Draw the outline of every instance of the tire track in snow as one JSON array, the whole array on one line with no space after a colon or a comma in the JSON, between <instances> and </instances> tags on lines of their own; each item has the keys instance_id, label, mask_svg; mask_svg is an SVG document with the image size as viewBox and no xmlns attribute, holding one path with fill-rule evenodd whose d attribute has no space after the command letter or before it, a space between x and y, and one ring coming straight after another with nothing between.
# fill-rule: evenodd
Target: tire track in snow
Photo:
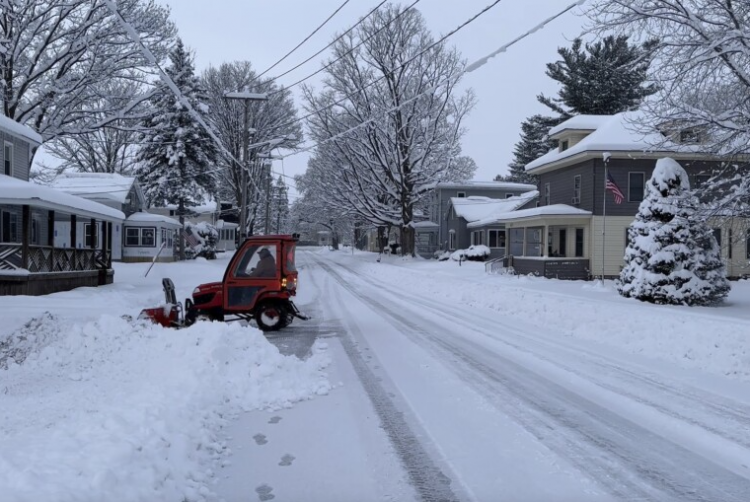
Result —
<instances>
[{"instance_id":1,"label":"tire track in snow","mask_svg":"<svg viewBox=\"0 0 750 502\"><path fill-rule=\"evenodd\" d=\"M510 415L552 450L581 469L618 498L648 500L710 501L745 502L750 494L750 480L733 473L556 383L527 369L518 363L495 353L489 354L486 347L468 340L457 338L445 339L434 335L426 326L430 326L437 332L445 331L445 326L423 317L418 324L398 313L401 309L397 302L390 306L365 294L328 265L319 262L342 286L358 298L405 328L404 334L412 338L415 334L443 350L442 359L462 363L450 365L459 376ZM521 402L523 407L508 407L507 402ZM561 437L560 430L567 434Z\"/></svg>"},{"instance_id":2,"label":"tire track in snow","mask_svg":"<svg viewBox=\"0 0 750 502\"><path fill-rule=\"evenodd\" d=\"M408 412L399 408L381 383L381 379L368 364L359 349L355 338L364 342L364 336L356 325L348 323L339 339L358 377L370 400L383 428L402 464L421 502L457 502L461 500L451 488L451 480L437 465L411 426L414 420L407 420ZM335 287L327 289L335 297L330 300L337 305L344 305ZM321 265L317 259L313 258L317 264Z\"/></svg>"},{"instance_id":3,"label":"tire track in snow","mask_svg":"<svg viewBox=\"0 0 750 502\"><path fill-rule=\"evenodd\" d=\"M656 379L624 368L611 359L592 352L571 347L559 341L540 337L539 333L521 329L517 326L499 318L488 319L477 311L467 314L464 308L443 304L438 308L432 303L416 297L409 296L378 279L371 278L345 265L340 265L347 271L367 282L376 282L391 294L416 304L449 321L458 319L472 325L475 332L483 334L494 341L506 344L514 349L531 354L540 359L592 382L601 388L621 395L641 404L651 407L670 417L684 421L744 447L750 448L750 408L708 392L697 390L679 390ZM478 320L484 320L496 327L502 327L507 332L523 335L526 343L531 342L555 353L547 356L508 340L508 336L500 336L495 332L490 332L476 325ZM565 364L556 357L561 350L577 359L584 358L587 364L595 366L597 371L593 372ZM664 400L651 399L641 393L633 393L632 389L639 386L669 398ZM701 420L687 414L684 410L694 413L700 407L712 412L710 420ZM618 386L602 381L602 376L614 373L619 377ZM681 403L683 411L668 407L676 404L675 399ZM716 418L723 422L720 427L716 425ZM623 386L626 382L633 385Z\"/></svg>"}]
</instances>

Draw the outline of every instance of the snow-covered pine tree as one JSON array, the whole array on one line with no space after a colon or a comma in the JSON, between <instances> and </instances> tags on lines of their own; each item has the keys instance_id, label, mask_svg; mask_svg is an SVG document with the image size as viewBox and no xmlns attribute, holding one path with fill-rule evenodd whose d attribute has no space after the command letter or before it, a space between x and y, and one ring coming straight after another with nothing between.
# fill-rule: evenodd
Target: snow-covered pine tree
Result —
<instances>
[{"instance_id":1,"label":"snow-covered pine tree","mask_svg":"<svg viewBox=\"0 0 750 502\"><path fill-rule=\"evenodd\" d=\"M666 158L657 161L655 170L647 184L646 196L640 206L635 220L628 230L629 241L625 256L626 264L621 273L617 288L621 295L659 304L707 305L717 303L727 296L730 288L721 259L718 245L711 229L695 214L698 202L690 191L688 176L684 169L673 159Z\"/></svg>"},{"instance_id":2,"label":"snow-covered pine tree","mask_svg":"<svg viewBox=\"0 0 750 502\"><path fill-rule=\"evenodd\" d=\"M571 48L560 47L557 52L563 60L547 64L547 76L560 83L561 87L556 98L549 98L539 94L538 100L564 119L577 114L612 115L625 111L637 109L643 100L657 91L655 84L645 84L648 77L648 70L657 41L652 39L640 45L631 45L626 35L614 36L610 35L600 41L583 46L581 39L574 40Z\"/></svg>"},{"instance_id":3,"label":"snow-covered pine tree","mask_svg":"<svg viewBox=\"0 0 750 502\"><path fill-rule=\"evenodd\" d=\"M158 84L151 102L152 112L143 124L145 131L140 139L144 145L138 153L138 159L141 164L138 174L150 205L160 207L170 204L177 205L180 222L184 224L184 217L189 207L199 205L206 195L215 192L215 178L211 170L218 156L218 147L208 133L195 118L183 100L187 100L195 112L206 116L208 110L206 94L199 80L195 75L192 58L179 38L170 55L171 64L165 71L180 89L182 96L178 98L162 81ZM184 260L184 241L180 238L180 257Z\"/></svg>"},{"instance_id":4,"label":"snow-covered pine tree","mask_svg":"<svg viewBox=\"0 0 750 502\"><path fill-rule=\"evenodd\" d=\"M607 36L601 41L584 45L580 39L574 40L571 48L561 47L557 50L562 60L547 64L547 76L560 83L561 87L554 99L541 95L536 98L555 113L556 117L534 115L522 123L521 140L516 144L513 161L509 164L510 176L497 178L508 181L535 182L525 171L525 166L547 152L556 145L547 139L550 129L570 117L581 114L612 115L625 111L636 109L645 98L655 93L658 89L652 84L646 84L648 70L656 44L653 39L640 45L630 45L627 36Z\"/></svg>"},{"instance_id":5,"label":"snow-covered pine tree","mask_svg":"<svg viewBox=\"0 0 750 502\"><path fill-rule=\"evenodd\" d=\"M514 146L514 160L509 164L510 172L508 176L497 175L494 181L508 181L522 183L536 183L536 177L529 174L525 171L525 166L548 152L555 146L555 141L549 140L549 130L561 121L555 118L542 116L537 114L525 120L522 124L521 140Z\"/></svg>"}]
</instances>

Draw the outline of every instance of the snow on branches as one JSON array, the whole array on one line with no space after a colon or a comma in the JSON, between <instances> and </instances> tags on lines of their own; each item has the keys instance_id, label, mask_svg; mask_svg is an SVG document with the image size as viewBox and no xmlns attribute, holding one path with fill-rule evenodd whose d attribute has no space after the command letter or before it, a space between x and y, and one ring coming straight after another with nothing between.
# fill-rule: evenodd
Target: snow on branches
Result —
<instances>
[{"instance_id":1,"label":"snow on branches","mask_svg":"<svg viewBox=\"0 0 750 502\"><path fill-rule=\"evenodd\" d=\"M626 264L621 273L618 288L621 295L659 304L707 305L719 302L727 296L730 287L720 255L720 249L711 229L702 219L696 217L697 200L690 190L688 176L684 169L672 158L658 159L653 175L647 184L647 194L640 206L634 222L629 228L625 259Z\"/></svg>"}]
</instances>

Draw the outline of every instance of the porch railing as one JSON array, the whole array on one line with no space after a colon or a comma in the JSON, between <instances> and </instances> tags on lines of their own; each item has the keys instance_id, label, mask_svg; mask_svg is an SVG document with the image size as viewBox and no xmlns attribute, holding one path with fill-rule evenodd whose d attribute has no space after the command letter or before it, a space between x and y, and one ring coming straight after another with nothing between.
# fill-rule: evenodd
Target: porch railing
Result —
<instances>
[{"instance_id":1,"label":"porch railing","mask_svg":"<svg viewBox=\"0 0 750 502\"><path fill-rule=\"evenodd\" d=\"M18 270L26 268L30 273L92 271L109 268L111 252L98 249L83 248L79 249L67 248L57 248L49 246L28 246L28 262L26 267L23 266L23 248L21 244L0 244L0 270Z\"/></svg>"}]
</instances>

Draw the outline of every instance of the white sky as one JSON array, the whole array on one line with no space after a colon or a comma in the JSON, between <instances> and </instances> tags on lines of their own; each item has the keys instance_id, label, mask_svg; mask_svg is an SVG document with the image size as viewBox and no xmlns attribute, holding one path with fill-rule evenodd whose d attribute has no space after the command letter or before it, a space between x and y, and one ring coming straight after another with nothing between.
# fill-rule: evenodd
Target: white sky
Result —
<instances>
[{"instance_id":1,"label":"white sky","mask_svg":"<svg viewBox=\"0 0 750 502\"><path fill-rule=\"evenodd\" d=\"M490 180L497 174L505 174L524 119L535 113L545 113L545 108L535 100L538 93L555 94L558 85L544 74L546 63L557 60L557 47L566 45L581 32L585 20L577 8L521 42L464 78L463 88L473 87L478 103L465 123L468 131L463 140L463 153L474 158L479 166L474 179ZM226 62L248 59L259 72L265 70L300 42L331 14L344 0L277 0L266 2L250 2L246 0L158 0L171 7L173 19L185 44L194 52L197 71ZM492 52L570 4L573 0L502 0L499 4L448 40L470 63ZM297 51L265 76L275 76L296 65L328 44L336 34L343 32L374 7L379 0L352 0L325 26ZM450 31L488 5L491 0L422 0L416 6L424 16L428 27L436 37ZM275 163L274 170L290 176L304 172L309 154L302 153ZM279 80L281 85L289 85L317 70L328 56L327 52ZM319 75L307 82L319 85ZM295 97L299 106L299 94L295 88ZM409 5L412 0L403 0L402 5Z\"/></svg>"},{"instance_id":2,"label":"white sky","mask_svg":"<svg viewBox=\"0 0 750 502\"><path fill-rule=\"evenodd\" d=\"M474 158L478 165L475 179L488 180L501 173L505 174L520 131L520 123L528 116L546 109L535 100L538 93L554 94L558 86L544 74L545 64L557 59L557 47L567 44L580 33L585 20L576 9L492 60L488 64L465 77L464 86L474 88L478 103L466 122L468 130L463 142L464 153ZM199 72L209 66L237 60L249 60L259 72L265 70L300 42L341 4L343 0L277 0L270 2L250 2L242 0L159 0L171 7L173 19L185 44L195 53L196 67ZM448 40L470 63L486 55L570 4L573 0L502 0L499 4ZM352 0L323 28L297 51L265 76L275 76L291 68L328 44L336 34L344 31L380 2L374 0ZM429 29L437 36L447 33L489 4L491 0L422 0L416 6L424 16ZM280 85L289 85L319 69L327 52L279 80ZM288 176L304 172L309 155L300 154L284 160L283 170ZM282 171L281 162L275 161L274 171ZM308 82L319 83L318 75ZM412 2L404 0L402 6Z\"/></svg>"}]
</instances>

